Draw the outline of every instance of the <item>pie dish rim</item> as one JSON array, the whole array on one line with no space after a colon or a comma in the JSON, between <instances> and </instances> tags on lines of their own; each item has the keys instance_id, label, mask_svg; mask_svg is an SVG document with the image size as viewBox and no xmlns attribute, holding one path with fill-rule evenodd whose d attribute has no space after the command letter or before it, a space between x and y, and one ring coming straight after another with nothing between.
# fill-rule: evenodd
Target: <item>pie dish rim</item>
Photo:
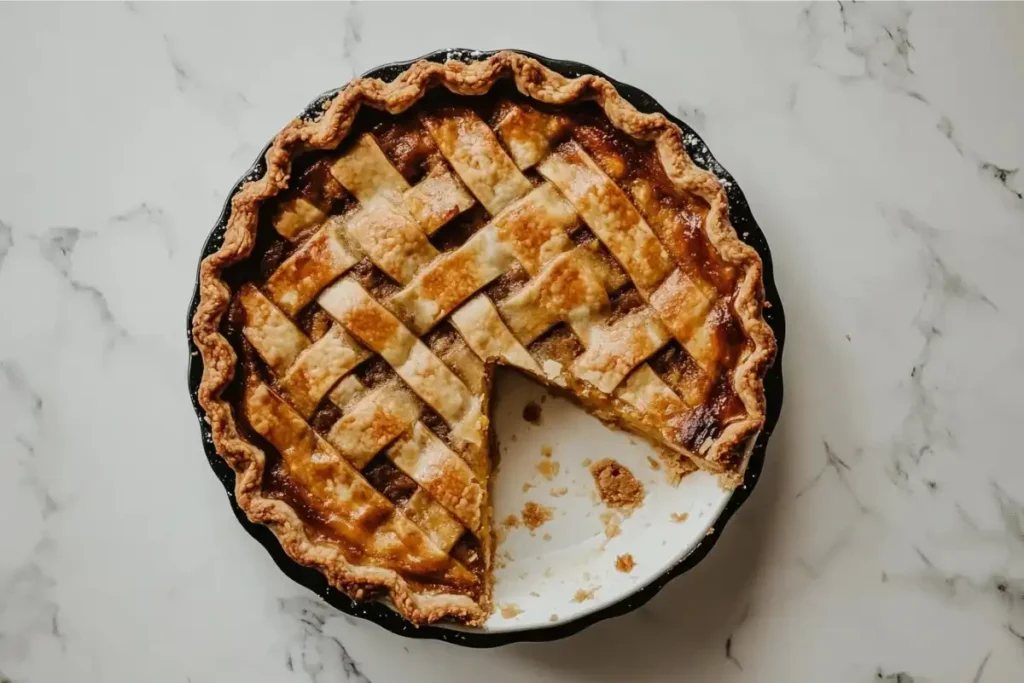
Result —
<instances>
[{"instance_id":1,"label":"pie dish rim","mask_svg":"<svg viewBox=\"0 0 1024 683\"><path fill-rule=\"evenodd\" d=\"M657 579L619 602L577 619L545 628L489 634L485 631L469 631L424 625L417 626L390 608L375 602L359 602L332 588L318 570L300 565L283 550L278 536L266 525L251 522L238 504L232 484L233 472L219 453L199 399L203 362L194 343L193 317L200 304L201 284L198 278L188 317L190 352L189 385L193 403L199 417L208 459L227 489L237 516L250 533L264 544L285 573L316 592L343 611L370 619L396 633L420 637L428 637L475 646L487 646L526 640L553 640L568 635L602 619L634 609L655 594L668 581L696 564L713 545L726 521L745 499L756 482L763 462L764 448L781 408L781 353L784 336L783 312L773 280L770 253L765 241L753 246L734 237L735 242L747 245L761 256L760 277L770 309L765 311L763 322L775 332L775 363L763 377L764 391L771 399L761 401L763 425L753 447L743 480L715 522L715 528L706 538ZM415 59L387 64L368 71L363 77L390 79L420 61L443 62L448 59L473 62L487 60L499 53L512 52L535 60L567 78L591 74L610 83L618 98L646 113L660 113L681 130L688 153L696 151L707 166L713 169L713 175L728 181L724 189L733 226L739 231L740 218L750 234L763 238L738 187L716 161L696 134L644 92L608 77L596 69L576 62L550 59L521 50L477 51L448 49L436 51ZM273 142L265 147L249 171L234 186L216 224L203 248L203 259L220 249L233 200L247 181L262 178L266 172L266 155ZM322 112L322 103L334 98L343 87L324 92L312 101L299 116Z\"/></svg>"}]
</instances>

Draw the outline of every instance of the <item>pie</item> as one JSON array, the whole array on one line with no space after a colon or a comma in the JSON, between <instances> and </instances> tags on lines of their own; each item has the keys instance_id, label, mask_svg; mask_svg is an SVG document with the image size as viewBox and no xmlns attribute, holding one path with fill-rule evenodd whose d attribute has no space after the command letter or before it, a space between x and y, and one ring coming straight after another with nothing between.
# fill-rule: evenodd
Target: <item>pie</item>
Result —
<instances>
[{"instance_id":1,"label":"pie","mask_svg":"<svg viewBox=\"0 0 1024 683\"><path fill-rule=\"evenodd\" d=\"M565 77L518 53L502 52L477 62L416 63L391 82L355 79L312 115L294 120L272 140L261 177L249 179L234 195L222 247L202 262L193 337L205 363L199 395L218 452L236 472L236 501L251 520L270 526L287 553L356 599L384 599L415 625L445 620L480 626L491 612L492 525L488 489L493 441L487 413L495 367L512 367L565 394L605 422L644 436L680 471L698 467L719 475L725 487L741 483L750 445L765 420L763 376L774 355L774 336L765 322L761 260L729 224L726 194L715 176L697 167L685 153L680 130L662 115L639 113L600 76Z\"/></svg>"}]
</instances>

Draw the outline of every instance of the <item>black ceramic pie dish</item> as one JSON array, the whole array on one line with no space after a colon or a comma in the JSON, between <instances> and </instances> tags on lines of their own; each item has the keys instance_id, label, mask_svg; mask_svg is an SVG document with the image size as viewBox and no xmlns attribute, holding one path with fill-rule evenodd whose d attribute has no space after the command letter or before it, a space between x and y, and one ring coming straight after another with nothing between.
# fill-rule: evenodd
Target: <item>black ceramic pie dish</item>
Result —
<instances>
[{"instance_id":1,"label":"black ceramic pie dish","mask_svg":"<svg viewBox=\"0 0 1024 683\"><path fill-rule=\"evenodd\" d=\"M188 383L191 399L198 418L208 461L225 488L236 515L243 527L264 546L284 573L345 613L370 620L392 632L408 637L429 638L472 647L492 647L516 642L557 640L573 634L601 620L627 613L646 603L671 580L692 568L704 558L715 544L730 518L749 496L757 482L763 466L767 444L780 414L783 396L782 359L785 334L784 310L773 277L773 265L767 240L754 219L741 190L692 129L661 106L647 93L611 78L591 67L575 62L552 59L524 51L519 51L567 77L594 74L608 79L625 99L643 113L662 113L683 130L686 149L696 164L722 178L729 201L730 218L738 234L759 253L763 261L763 275L766 299L771 304L764 312L764 318L774 331L778 348L776 359L764 378L767 403L766 423L755 444L743 485L735 491L708 535L689 553L647 586L616 603L572 621L549 627L498 633L449 629L437 626L414 626L390 608L377 602L357 602L331 587L320 572L295 563L282 549L277 539L267 527L250 522L234 500L234 473L215 450L210 429L196 398L204 366L192 338L191 322L199 302L198 276L186 323L190 356ZM469 62L486 58L498 51L450 50L436 51L416 59L384 65L366 72L364 76L390 81L420 59L441 62L453 59ZM200 260L220 248L230 213L231 198L245 181L260 178L265 171L265 147L250 169L234 186L202 250ZM320 110L320 105L338 92L339 88L320 95L302 111L301 116L309 116Z\"/></svg>"}]
</instances>

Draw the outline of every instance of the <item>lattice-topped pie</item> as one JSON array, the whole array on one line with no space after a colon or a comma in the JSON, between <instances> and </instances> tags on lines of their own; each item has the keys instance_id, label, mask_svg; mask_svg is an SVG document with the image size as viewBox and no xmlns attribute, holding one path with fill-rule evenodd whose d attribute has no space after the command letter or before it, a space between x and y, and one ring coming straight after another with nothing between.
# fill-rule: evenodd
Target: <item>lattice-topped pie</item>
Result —
<instances>
[{"instance_id":1,"label":"lattice-topped pie","mask_svg":"<svg viewBox=\"0 0 1024 683\"><path fill-rule=\"evenodd\" d=\"M517 53L500 53L480 63L417 63L391 83L357 79L327 101L316 119L296 119L277 135L266 155L266 173L236 193L222 247L201 264L201 299L192 330L205 365L200 395L218 451L236 471L236 500L252 520L269 525L291 557L324 573L332 583L356 598L386 597L414 624L446 619L481 625L490 612L491 523L488 403L495 366L513 367L568 395L601 419L646 437L679 472L695 466L720 475L727 486L741 482L748 444L763 424L762 378L775 350L772 333L762 318L761 261L729 225L725 195L716 177L691 163L676 127L660 115L639 114L606 80L591 75L570 80Z\"/></svg>"}]
</instances>

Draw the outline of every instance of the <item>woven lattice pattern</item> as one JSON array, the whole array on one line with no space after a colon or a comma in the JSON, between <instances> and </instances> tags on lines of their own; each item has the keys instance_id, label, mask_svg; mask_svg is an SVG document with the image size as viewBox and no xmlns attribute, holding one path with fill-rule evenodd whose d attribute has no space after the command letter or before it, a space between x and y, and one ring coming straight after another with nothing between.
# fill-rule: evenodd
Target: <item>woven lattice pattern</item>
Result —
<instances>
[{"instance_id":1,"label":"woven lattice pattern","mask_svg":"<svg viewBox=\"0 0 1024 683\"><path fill-rule=\"evenodd\" d=\"M295 247L261 284L244 284L234 297L244 313L243 336L272 375L272 381L249 378L242 405L247 423L280 453L287 473L313 499L328 527L383 565L410 575L440 576L451 585L471 586L479 580L467 567L477 558L451 553L466 532L480 538L487 530L488 362L499 361L568 390L607 419L614 419L712 470L728 465L703 460L701 451L720 429L729 395L708 402L719 377L735 359L727 338L731 316L727 300L692 250L693 233L700 230L701 211L684 212L660 196L653 182L628 168L627 159L611 145L596 144L565 115L542 112L520 101L503 101L490 125L471 109L449 105L428 110L402 135L431 151L428 170L411 186L375 134L362 133L332 160L313 192L285 195L271 223ZM460 215L470 211L486 213L482 225L454 247L439 248L433 239ZM404 487L398 495L373 476L359 474L383 456L400 472ZM297 321L311 307L322 309L332 322L325 332L310 336ZM369 386L354 372L362 363L386 363L386 378ZM370 267L394 286L381 295L358 276ZM326 400L339 417L323 430L311 424ZM343 214L331 210L340 198L348 199ZM456 333L432 335L444 324Z\"/></svg>"}]
</instances>

